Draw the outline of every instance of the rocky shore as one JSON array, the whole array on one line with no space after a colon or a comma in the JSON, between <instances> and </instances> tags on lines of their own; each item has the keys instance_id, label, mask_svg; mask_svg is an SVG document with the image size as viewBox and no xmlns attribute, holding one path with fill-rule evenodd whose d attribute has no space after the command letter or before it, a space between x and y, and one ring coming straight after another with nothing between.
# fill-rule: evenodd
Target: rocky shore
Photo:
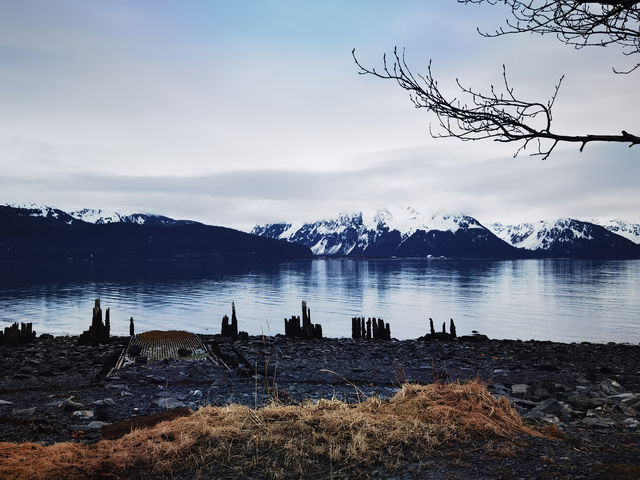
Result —
<instances>
[{"instance_id":1,"label":"rocky shore","mask_svg":"<svg viewBox=\"0 0 640 480\"><path fill-rule=\"evenodd\" d=\"M195 410L201 406L237 403L258 407L275 400L288 404L333 397L352 402L373 395L389 399L403 382L428 383L436 380L449 381L478 378L487 383L495 396L507 396L528 423L557 426L561 440L528 439L526 446L487 462L486 456L461 451L455 461L449 456L431 465L436 479L450 474L462 478L640 478L640 346L621 344L565 344L548 342L474 339L441 341L407 340L375 341L343 339L295 340L283 337L250 337L245 343L216 336L202 336L203 341L221 359L218 366L207 360L187 361L134 362L112 371L130 338L112 337L107 345L79 346L76 337L54 337L43 335L30 344L0 348L0 440L11 442L29 441L45 444L64 441L91 443L99 440L101 427L121 420L183 406Z\"/></svg>"}]
</instances>

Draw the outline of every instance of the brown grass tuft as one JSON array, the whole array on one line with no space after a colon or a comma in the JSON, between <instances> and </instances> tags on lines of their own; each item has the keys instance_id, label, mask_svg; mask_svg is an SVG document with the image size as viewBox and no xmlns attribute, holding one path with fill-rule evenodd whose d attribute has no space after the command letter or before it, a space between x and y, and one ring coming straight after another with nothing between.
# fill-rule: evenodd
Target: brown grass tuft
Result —
<instances>
[{"instance_id":1,"label":"brown grass tuft","mask_svg":"<svg viewBox=\"0 0 640 480\"><path fill-rule=\"evenodd\" d=\"M218 478L243 473L269 478L309 477L315 473L336 475L368 470L373 464L395 469L407 461L419 461L446 444L514 437L519 434L541 435L525 424L506 398L495 399L483 385L475 381L467 383L433 384L424 386L406 385L388 402L372 397L361 403L349 404L335 400L295 406L270 405L257 410L237 405L203 408L193 415L158 424L153 428L136 430L117 440L103 440L91 446L69 443L50 445L0 443L0 479L156 478L184 470L214 473Z\"/></svg>"}]
</instances>

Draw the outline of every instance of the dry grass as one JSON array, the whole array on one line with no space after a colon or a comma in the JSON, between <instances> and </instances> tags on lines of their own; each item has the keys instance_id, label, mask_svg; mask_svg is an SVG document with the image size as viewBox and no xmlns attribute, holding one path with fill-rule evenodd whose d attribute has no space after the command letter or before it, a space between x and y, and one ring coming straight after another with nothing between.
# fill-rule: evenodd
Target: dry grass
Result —
<instances>
[{"instance_id":1,"label":"dry grass","mask_svg":"<svg viewBox=\"0 0 640 480\"><path fill-rule=\"evenodd\" d=\"M103 440L91 446L68 443L50 445L0 443L0 478L4 479L156 478L186 469L192 472L214 472L218 478L238 476L242 473L263 478L307 478L315 474L324 477L365 471L374 464L393 469L408 461L418 461L429 456L446 444L489 442L497 437L510 438L518 434L541 435L525 424L508 400L495 398L478 382L444 384L438 383L425 386L405 385L389 402L374 398L355 404L323 400L316 403L296 406L270 405L257 410L237 405L203 408L193 415L160 424L150 429L137 430L115 441Z\"/></svg>"}]
</instances>

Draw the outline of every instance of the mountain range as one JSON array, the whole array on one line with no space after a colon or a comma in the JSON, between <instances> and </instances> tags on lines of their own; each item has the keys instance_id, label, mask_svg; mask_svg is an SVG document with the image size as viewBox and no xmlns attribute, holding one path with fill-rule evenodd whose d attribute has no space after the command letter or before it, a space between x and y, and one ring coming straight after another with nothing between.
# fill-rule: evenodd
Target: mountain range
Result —
<instances>
[{"instance_id":1,"label":"mountain range","mask_svg":"<svg viewBox=\"0 0 640 480\"><path fill-rule=\"evenodd\" d=\"M311 255L380 258L405 257L492 258L640 258L640 225L615 219L604 221L593 219L589 221L567 218L510 225L495 223L484 225L474 218L466 215L425 215L410 207L380 210L369 216L361 212L345 213L333 218L296 224L282 222L255 226L250 234L227 228L207 225L190 220L177 220L157 214L133 212L84 209L67 212L54 207L29 204L0 206L0 258L109 258L206 258L233 257L266 258L307 258Z\"/></svg>"},{"instance_id":2,"label":"mountain range","mask_svg":"<svg viewBox=\"0 0 640 480\"><path fill-rule=\"evenodd\" d=\"M555 257L578 258L640 258L640 225L614 220L599 224L567 218L514 225L495 223L485 226L473 218L465 215L424 215L409 206L393 211L383 208L370 217L359 213L342 214L335 218L300 224L282 223L258 225L252 229L252 233L270 238L286 240L306 246L316 255L373 257L433 257L480 258L545 258Z\"/></svg>"},{"instance_id":3,"label":"mountain range","mask_svg":"<svg viewBox=\"0 0 640 480\"><path fill-rule=\"evenodd\" d=\"M98 211L84 210L70 213L51 207L0 205L0 260L30 260L99 261L141 259L152 260L197 259L287 259L308 258L313 256L308 248L287 242L265 238L224 227L205 225L197 222L178 220L151 214L131 214L103 215Z\"/></svg>"}]
</instances>

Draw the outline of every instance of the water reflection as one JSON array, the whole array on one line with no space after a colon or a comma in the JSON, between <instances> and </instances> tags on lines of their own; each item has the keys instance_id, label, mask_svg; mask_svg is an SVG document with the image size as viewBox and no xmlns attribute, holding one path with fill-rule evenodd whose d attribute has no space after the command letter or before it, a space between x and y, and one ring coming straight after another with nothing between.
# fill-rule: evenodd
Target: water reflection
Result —
<instances>
[{"instance_id":1,"label":"water reflection","mask_svg":"<svg viewBox=\"0 0 640 480\"><path fill-rule=\"evenodd\" d=\"M475 329L495 338L546 339L568 341L640 341L640 261L525 260L507 261L317 259L319 260L286 263L172 262L133 264L113 264L3 265L0 281L0 327L15 321L33 321L38 332L77 334L89 325L93 298L101 297L103 306L110 307L113 333L127 334L129 316L135 317L138 331L156 328L183 328L200 332L219 333L221 316L229 313L232 299L236 302L241 328L252 333L283 333L283 317L299 313L301 299L307 300L311 308L313 321L322 323L325 334L331 336L349 336L350 318L356 315L377 316L391 322L393 337L414 338L426 332L429 316L438 324L454 317L461 335Z\"/></svg>"}]
</instances>

